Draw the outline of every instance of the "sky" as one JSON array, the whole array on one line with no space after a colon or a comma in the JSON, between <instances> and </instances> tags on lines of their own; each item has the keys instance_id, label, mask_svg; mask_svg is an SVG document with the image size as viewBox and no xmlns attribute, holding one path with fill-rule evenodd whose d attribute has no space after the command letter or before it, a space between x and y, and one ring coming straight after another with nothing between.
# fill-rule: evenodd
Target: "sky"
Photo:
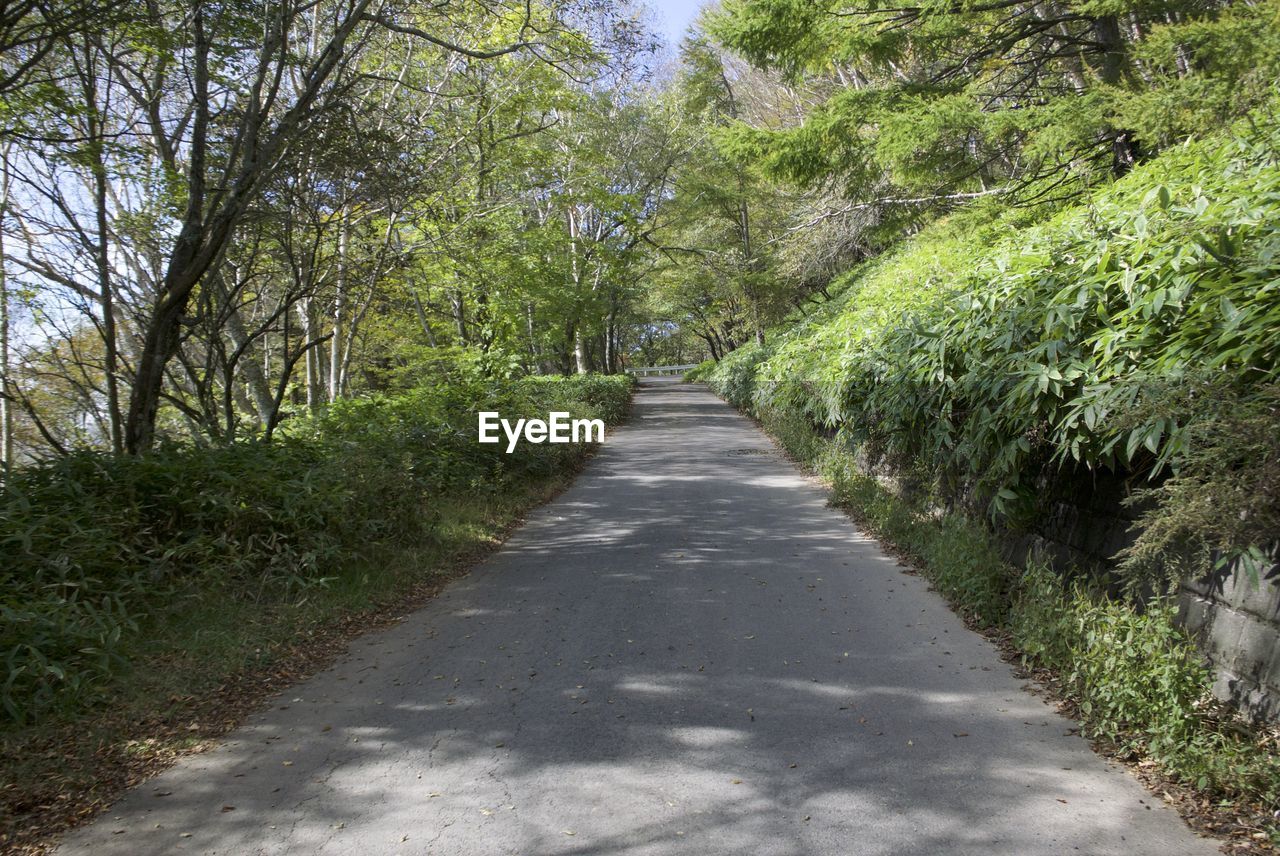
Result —
<instances>
[{"instance_id":1,"label":"sky","mask_svg":"<svg viewBox=\"0 0 1280 856\"><path fill-rule=\"evenodd\" d=\"M652 7L669 44L675 47L683 36L686 28L692 21L703 4L705 0L648 0L648 5Z\"/></svg>"}]
</instances>

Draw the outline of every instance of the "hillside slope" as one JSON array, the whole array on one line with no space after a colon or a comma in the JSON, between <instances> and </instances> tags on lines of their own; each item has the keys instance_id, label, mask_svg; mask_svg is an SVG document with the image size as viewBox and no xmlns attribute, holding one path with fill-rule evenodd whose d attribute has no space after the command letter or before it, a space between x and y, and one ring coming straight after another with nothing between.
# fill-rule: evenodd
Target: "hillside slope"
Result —
<instances>
[{"instance_id":1,"label":"hillside slope","mask_svg":"<svg viewBox=\"0 0 1280 856\"><path fill-rule=\"evenodd\" d=\"M694 372L727 400L754 415L833 486L834 499L906 554L964 614L1010 638L1028 661L1048 668L1091 734L1202 793L1271 805L1280 794L1280 765L1273 732L1246 729L1211 696L1215 676L1182 628L1166 593L1185 577L1209 574L1240 590L1274 592L1274 536L1280 530L1277 360L1280 352L1280 125L1262 117L1222 135L1173 149L1086 200L1037 224L1027 212L975 207L932 226L839 278L831 301L773 333L766 346L748 345ZM1025 562L1009 547L1030 522L1052 513L1047 500L1066 488L1087 494L1103 482L1121 487L1136 527L1128 547L1090 575L1052 573L1035 553ZM1277 647L1276 627L1261 625L1257 669L1266 674Z\"/></svg>"}]
</instances>

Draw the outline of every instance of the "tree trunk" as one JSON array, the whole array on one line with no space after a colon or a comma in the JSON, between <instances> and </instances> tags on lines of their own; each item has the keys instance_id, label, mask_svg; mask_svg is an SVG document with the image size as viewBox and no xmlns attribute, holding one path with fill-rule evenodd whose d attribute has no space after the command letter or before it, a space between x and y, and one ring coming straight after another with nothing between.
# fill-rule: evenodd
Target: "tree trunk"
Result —
<instances>
[{"instance_id":1,"label":"tree trunk","mask_svg":"<svg viewBox=\"0 0 1280 856\"><path fill-rule=\"evenodd\" d=\"M349 237L350 222L348 205L344 202L340 219L338 242L338 255L332 335L330 346L328 400L331 404L342 395L342 361L341 344L343 340L342 332L347 298Z\"/></svg>"},{"instance_id":2,"label":"tree trunk","mask_svg":"<svg viewBox=\"0 0 1280 856\"><path fill-rule=\"evenodd\" d=\"M611 309L606 319L603 343L604 348L603 365L605 373L614 374L617 370L616 361L614 309Z\"/></svg>"},{"instance_id":3,"label":"tree trunk","mask_svg":"<svg viewBox=\"0 0 1280 856\"><path fill-rule=\"evenodd\" d=\"M242 375L252 398L252 405L264 427L270 423L275 415L275 403L266 377L261 366L248 355L249 337L238 307L231 305L233 297L221 271L215 271L209 280L225 305L226 328L232 344L241 357L236 359L233 367Z\"/></svg>"},{"instance_id":4,"label":"tree trunk","mask_svg":"<svg viewBox=\"0 0 1280 856\"><path fill-rule=\"evenodd\" d=\"M156 420L165 377L165 369L180 345L180 325L191 288L185 284L193 274L188 268L175 270L171 267L161 291L154 304L146 325L142 348L136 369L126 426L126 449L131 454L140 454L150 449L154 441Z\"/></svg>"},{"instance_id":5,"label":"tree trunk","mask_svg":"<svg viewBox=\"0 0 1280 856\"><path fill-rule=\"evenodd\" d=\"M535 335L534 314L534 305L531 301L526 303L525 307L526 323L526 330L529 342L530 354L532 363L541 371L540 353Z\"/></svg>"},{"instance_id":6,"label":"tree trunk","mask_svg":"<svg viewBox=\"0 0 1280 856\"><path fill-rule=\"evenodd\" d=\"M182 225L157 296L144 329L143 345L137 363L126 425L125 445L129 454L140 454L152 448L167 363L173 358L180 344L180 326L191 294L199 280L220 252L233 222L230 218L217 233L222 239L211 254L207 242L212 225L206 221L205 207L207 136L210 114L208 58L211 45L204 32L204 9L197 5L193 20L194 100L195 109L191 124L190 161L188 176L188 197Z\"/></svg>"},{"instance_id":7,"label":"tree trunk","mask_svg":"<svg viewBox=\"0 0 1280 856\"><path fill-rule=\"evenodd\" d=\"M418 291L415 286L413 293L416 314L424 335L428 341L430 348L437 348L437 342L432 330Z\"/></svg>"},{"instance_id":8,"label":"tree trunk","mask_svg":"<svg viewBox=\"0 0 1280 856\"><path fill-rule=\"evenodd\" d=\"M121 420L118 381L118 349L111 267L108 240L107 203L107 183L106 168L100 147L95 147L96 157L94 165L94 192L96 212L97 240L95 248L95 261L98 271L100 308L102 315L102 337L104 348L104 368L110 440L113 452L120 454L124 448ZM92 120L91 137L99 139L97 120Z\"/></svg>"},{"instance_id":9,"label":"tree trunk","mask_svg":"<svg viewBox=\"0 0 1280 856\"><path fill-rule=\"evenodd\" d=\"M1119 22L1115 16L1109 15L1095 19L1092 27L1095 40L1101 48L1101 55L1094 67L1101 82L1108 85L1118 85L1124 79L1127 61L1127 56ZM1138 148L1131 131L1124 129L1113 129L1110 133L1112 153L1112 172L1117 177L1125 174L1133 168L1139 156Z\"/></svg>"},{"instance_id":10,"label":"tree trunk","mask_svg":"<svg viewBox=\"0 0 1280 856\"><path fill-rule=\"evenodd\" d=\"M456 329L460 344L464 346L468 344L468 332L465 311L465 306L462 295L460 290L454 289L450 291L450 298Z\"/></svg>"},{"instance_id":11,"label":"tree trunk","mask_svg":"<svg viewBox=\"0 0 1280 856\"><path fill-rule=\"evenodd\" d=\"M3 238L4 221L7 213L9 194L9 161L10 147L6 145L0 155L0 475L6 473L14 465L13 415L9 398L10 376L10 324L8 283L5 266L6 259Z\"/></svg>"},{"instance_id":12,"label":"tree trunk","mask_svg":"<svg viewBox=\"0 0 1280 856\"><path fill-rule=\"evenodd\" d=\"M586 350L586 344L581 332L581 327L575 324L573 336L573 351L575 370L578 375L588 374L590 370Z\"/></svg>"},{"instance_id":13,"label":"tree trunk","mask_svg":"<svg viewBox=\"0 0 1280 856\"><path fill-rule=\"evenodd\" d=\"M323 365L321 358L321 351L319 347L308 349L304 356L304 370L305 402L309 412L314 413L318 412L322 402L324 386ZM317 325L315 317L314 302L312 297L308 296L300 300L298 309L303 343L314 340Z\"/></svg>"}]
</instances>

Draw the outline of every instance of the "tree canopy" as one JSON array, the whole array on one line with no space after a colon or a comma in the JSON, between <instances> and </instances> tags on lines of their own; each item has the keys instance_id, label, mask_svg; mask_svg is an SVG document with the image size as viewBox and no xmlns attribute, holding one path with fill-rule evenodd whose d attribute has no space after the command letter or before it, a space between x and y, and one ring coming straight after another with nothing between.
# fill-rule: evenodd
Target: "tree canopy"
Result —
<instances>
[{"instance_id":1,"label":"tree canopy","mask_svg":"<svg viewBox=\"0 0 1280 856\"><path fill-rule=\"evenodd\" d=\"M11 4L0 21L0 248L5 459L7 463L88 446L142 454L162 439L212 444L272 435L291 418L364 393L405 388L460 361L492 376L619 371L630 363L685 362L764 342L787 315L826 297L839 274L952 211L985 204L1039 218L1178 144L1199 137L1271 102L1280 61L1276 3L1121 0L886 3L731 0L705 10L679 45L664 49L643 6L590 0L406 5L384 0L212 3L165 0L130 7L105 0Z\"/></svg>"}]
</instances>

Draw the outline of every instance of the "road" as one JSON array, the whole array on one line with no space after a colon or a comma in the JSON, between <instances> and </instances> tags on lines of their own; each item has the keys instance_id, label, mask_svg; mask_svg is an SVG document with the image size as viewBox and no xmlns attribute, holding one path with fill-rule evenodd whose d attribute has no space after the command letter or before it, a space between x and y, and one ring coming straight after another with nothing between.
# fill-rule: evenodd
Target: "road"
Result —
<instances>
[{"instance_id":1,"label":"road","mask_svg":"<svg viewBox=\"0 0 1280 856\"><path fill-rule=\"evenodd\" d=\"M967 629L920 577L910 576L866 537L748 421L702 388L663 377L643 382L630 423L613 433L573 487L539 511L486 563L390 630L366 635L333 668L291 689L211 751L189 759L131 792L99 820L66 837L65 854L527 854L667 854L793 856L804 854L1210 854L1218 852L1122 769L1094 754L1068 721L1023 686L989 643Z\"/></svg>"}]
</instances>

